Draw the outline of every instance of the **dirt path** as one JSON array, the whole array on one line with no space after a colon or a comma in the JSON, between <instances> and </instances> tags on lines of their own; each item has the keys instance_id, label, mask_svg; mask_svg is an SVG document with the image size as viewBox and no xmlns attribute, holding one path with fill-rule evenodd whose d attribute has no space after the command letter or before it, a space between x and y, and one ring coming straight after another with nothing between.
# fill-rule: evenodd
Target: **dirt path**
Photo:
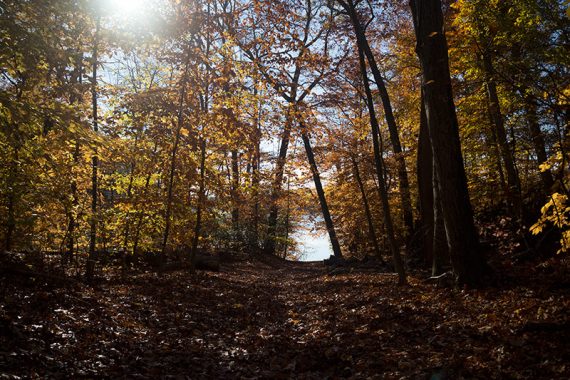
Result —
<instances>
[{"instance_id":1,"label":"dirt path","mask_svg":"<svg viewBox=\"0 0 570 380\"><path fill-rule=\"evenodd\" d=\"M320 265L290 264L277 269L264 264L243 262L224 266L219 273L199 273L194 276L181 272L137 275L126 283L108 282L95 289L79 285L74 288L53 288L4 282L0 325L1 333L0 372L8 375L50 377L173 378L315 378L429 378L434 375L452 378L570 378L570 352L567 347L570 329L567 322L569 299L568 289L517 287L479 291L462 291L436 288L412 278L410 287L398 287L393 274L357 273L328 276Z\"/></svg>"}]
</instances>

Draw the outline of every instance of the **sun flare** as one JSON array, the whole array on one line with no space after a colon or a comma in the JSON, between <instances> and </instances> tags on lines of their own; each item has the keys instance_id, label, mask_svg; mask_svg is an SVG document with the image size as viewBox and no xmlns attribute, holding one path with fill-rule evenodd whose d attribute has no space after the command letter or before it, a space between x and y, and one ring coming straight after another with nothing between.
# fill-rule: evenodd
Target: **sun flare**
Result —
<instances>
[{"instance_id":1,"label":"sun flare","mask_svg":"<svg viewBox=\"0 0 570 380\"><path fill-rule=\"evenodd\" d=\"M115 17L122 21L135 22L139 22L143 21L150 16L155 5L156 1L150 0L104 0L107 10Z\"/></svg>"}]
</instances>

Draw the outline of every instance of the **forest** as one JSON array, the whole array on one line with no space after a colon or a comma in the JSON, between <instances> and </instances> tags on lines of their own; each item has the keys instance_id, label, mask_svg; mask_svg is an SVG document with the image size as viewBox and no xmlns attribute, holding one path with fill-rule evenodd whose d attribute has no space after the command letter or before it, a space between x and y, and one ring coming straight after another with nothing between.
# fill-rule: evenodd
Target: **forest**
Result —
<instances>
[{"instance_id":1,"label":"forest","mask_svg":"<svg viewBox=\"0 0 570 380\"><path fill-rule=\"evenodd\" d=\"M42 378L455 379L570 379L570 259L570 1L561 0L0 0L0 378ZM307 261L304 238L325 231L332 255L324 261Z\"/></svg>"}]
</instances>

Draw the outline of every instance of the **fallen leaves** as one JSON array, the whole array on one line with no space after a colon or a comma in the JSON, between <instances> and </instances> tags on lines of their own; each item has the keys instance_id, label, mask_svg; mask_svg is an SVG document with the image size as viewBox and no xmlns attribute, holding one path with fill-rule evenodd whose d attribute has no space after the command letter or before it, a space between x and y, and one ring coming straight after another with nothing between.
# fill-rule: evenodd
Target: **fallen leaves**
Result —
<instances>
[{"instance_id":1,"label":"fallen leaves","mask_svg":"<svg viewBox=\"0 0 570 380\"><path fill-rule=\"evenodd\" d=\"M259 263L240 262L224 266L220 273L199 273L193 276L184 272L136 275L122 283L108 282L95 289L80 285L70 288L29 287L6 281L0 312L1 343L0 366L2 373L14 377L54 377L205 378L340 378L426 378L445 375L449 378L570 378L569 354L565 348L570 335L567 320L569 301L569 290L526 280L525 285L471 291L442 289L412 277L408 287L395 286L394 275L373 272L347 273L331 276L314 264L286 264L278 269Z\"/></svg>"}]
</instances>

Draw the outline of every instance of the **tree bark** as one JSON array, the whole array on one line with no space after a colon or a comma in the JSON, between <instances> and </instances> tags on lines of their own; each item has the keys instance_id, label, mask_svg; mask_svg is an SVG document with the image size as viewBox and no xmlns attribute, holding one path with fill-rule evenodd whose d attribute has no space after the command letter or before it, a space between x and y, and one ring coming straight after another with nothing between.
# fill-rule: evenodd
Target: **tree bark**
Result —
<instances>
[{"instance_id":1,"label":"tree bark","mask_svg":"<svg viewBox=\"0 0 570 380\"><path fill-rule=\"evenodd\" d=\"M80 146L79 139L76 137L73 158L73 165L70 170L72 174L70 188L72 199L68 219L69 217L67 232L66 231L67 241L64 262L70 263L74 255L75 239L75 231L77 220L76 210L79 204L79 196L77 186L77 179L73 174L72 168L78 167L80 155ZM83 62L83 54L78 54L76 57L75 67L70 81L72 85L82 84ZM78 99L81 99L81 97L72 92L70 99L70 105L74 105Z\"/></svg>"},{"instance_id":2,"label":"tree bark","mask_svg":"<svg viewBox=\"0 0 570 380\"><path fill-rule=\"evenodd\" d=\"M194 233L191 250L191 262L194 263L198 247L202 224L202 212L205 200L205 172L206 150L206 142L205 137L200 137L200 167L199 186L196 211L196 221L194 229Z\"/></svg>"},{"instance_id":3,"label":"tree bark","mask_svg":"<svg viewBox=\"0 0 570 380\"><path fill-rule=\"evenodd\" d=\"M250 246L256 250L259 248L259 215L260 205L259 198L260 176L259 169L261 152L260 149L261 134L259 126L259 118L257 118L254 133L254 150L252 160L252 198L253 202L252 229L251 233Z\"/></svg>"},{"instance_id":4,"label":"tree bark","mask_svg":"<svg viewBox=\"0 0 570 380\"><path fill-rule=\"evenodd\" d=\"M186 85L189 63L189 57L188 55L181 82L180 97L178 107L175 137L171 153L170 168L167 186L167 196L165 208L165 214L164 218L165 222L165 226L161 248L161 251L164 256L166 250L172 222L171 218L172 214L173 189L176 170L176 158L180 141L181 132L184 125L184 105L186 94Z\"/></svg>"},{"instance_id":5,"label":"tree bark","mask_svg":"<svg viewBox=\"0 0 570 380\"><path fill-rule=\"evenodd\" d=\"M374 79L378 88L383 107L385 119L388 127L392 147L396 158L398 174L400 198L402 207L404 224L408 235L411 235L413 231L413 213L408 175L397 126L392 107L390 98L386 88L385 83L378 66L371 48L368 42L365 31L356 11L356 6L352 0L344 1L340 0L339 3L345 10L348 14L356 34L358 48L364 52Z\"/></svg>"},{"instance_id":6,"label":"tree bark","mask_svg":"<svg viewBox=\"0 0 570 380\"><path fill-rule=\"evenodd\" d=\"M238 151L234 149L231 152L232 181L231 189L232 199L232 225L234 232L234 239L239 240L238 233L239 235L239 221L240 217L239 204L239 186L240 182L239 175L239 162Z\"/></svg>"},{"instance_id":7,"label":"tree bark","mask_svg":"<svg viewBox=\"0 0 570 380\"><path fill-rule=\"evenodd\" d=\"M432 276L437 276L443 273L443 268L449 261L449 252L447 246L447 241L443 216L442 211L442 201L439 192L439 182L435 168L435 163L432 159L432 176L433 184L432 188L433 194L433 214L432 231L433 235L432 240L432 247L431 249L433 253L432 268Z\"/></svg>"},{"instance_id":8,"label":"tree bark","mask_svg":"<svg viewBox=\"0 0 570 380\"><path fill-rule=\"evenodd\" d=\"M353 167L354 175L358 186L361 193L364 209L367 221L368 227L369 238L373 245L375 255L379 260L383 261L380 248L375 230L372 216L365 188L362 180L360 174L358 163L355 157L351 155L351 160Z\"/></svg>"},{"instance_id":9,"label":"tree bark","mask_svg":"<svg viewBox=\"0 0 570 380\"><path fill-rule=\"evenodd\" d=\"M92 189L90 229L90 235L89 254L86 269L86 278L87 282L92 283L94 276L97 234L98 214L97 208L98 188L98 154L96 146L92 158ZM98 133L97 77L99 39L100 25L100 15L96 22L96 28L94 42L93 53L92 84L91 88L92 96L92 114L93 132Z\"/></svg>"},{"instance_id":10,"label":"tree bark","mask_svg":"<svg viewBox=\"0 0 570 380\"><path fill-rule=\"evenodd\" d=\"M417 40L416 50L420 60L422 69L422 84L430 137L439 184L438 189L442 200L441 204L452 267L458 284L479 284L487 266L480 252L478 233L475 226L467 185L467 181L460 144L458 124L453 99L448 58L447 43L443 28L443 17L440 0L410 0Z\"/></svg>"},{"instance_id":11,"label":"tree bark","mask_svg":"<svg viewBox=\"0 0 570 380\"><path fill-rule=\"evenodd\" d=\"M423 258L426 263L433 262L434 214L434 202L433 157L428 128L424 102L422 93L421 100L420 125L419 131L417 157L417 171L418 193L420 220L420 226L417 230L421 232L421 241L423 254Z\"/></svg>"},{"instance_id":12,"label":"tree bark","mask_svg":"<svg viewBox=\"0 0 570 380\"><path fill-rule=\"evenodd\" d=\"M326 199L323 187L320 178L320 176L308 135L307 134L306 127L301 123L301 131L302 138L313 177L314 182L320 204L333 251L334 256L339 259L343 257L334 226Z\"/></svg>"},{"instance_id":13,"label":"tree bark","mask_svg":"<svg viewBox=\"0 0 570 380\"><path fill-rule=\"evenodd\" d=\"M528 128L529 132L537 159L539 165L547 161L548 157L546 152L545 143L538 119L536 99L530 95L526 95L525 98ZM541 179L545 194L550 194L552 190L551 190L554 183L552 174L550 170L540 171Z\"/></svg>"},{"instance_id":14,"label":"tree bark","mask_svg":"<svg viewBox=\"0 0 570 380\"><path fill-rule=\"evenodd\" d=\"M522 204L520 180L515 165L515 160L508 144L504 121L500 106L496 84L494 78L494 69L489 53L483 52L483 65L485 76L487 91L489 116L492 123L500 150L501 155L507 174L507 199L510 205L511 213L518 221L522 220Z\"/></svg>"},{"instance_id":15,"label":"tree bark","mask_svg":"<svg viewBox=\"0 0 570 380\"><path fill-rule=\"evenodd\" d=\"M281 139L279 154L276 165L275 173L270 202L270 211L268 221L268 228L267 239L265 245L265 249L266 253L274 255L276 246L276 239L278 215L279 210L278 201L281 194L284 171L289 143L290 142L291 128L292 120L294 116L288 111L286 122Z\"/></svg>"},{"instance_id":16,"label":"tree bark","mask_svg":"<svg viewBox=\"0 0 570 380\"><path fill-rule=\"evenodd\" d=\"M363 49L358 48L360 69L364 86L372 131L372 135L376 173L378 180L378 188L383 208L384 225L395 269L399 277L399 284L407 284L406 274L395 236L394 228L391 214L385 177L384 172L384 165L379 142L379 127L374 106L373 100L367 73Z\"/></svg>"}]
</instances>

